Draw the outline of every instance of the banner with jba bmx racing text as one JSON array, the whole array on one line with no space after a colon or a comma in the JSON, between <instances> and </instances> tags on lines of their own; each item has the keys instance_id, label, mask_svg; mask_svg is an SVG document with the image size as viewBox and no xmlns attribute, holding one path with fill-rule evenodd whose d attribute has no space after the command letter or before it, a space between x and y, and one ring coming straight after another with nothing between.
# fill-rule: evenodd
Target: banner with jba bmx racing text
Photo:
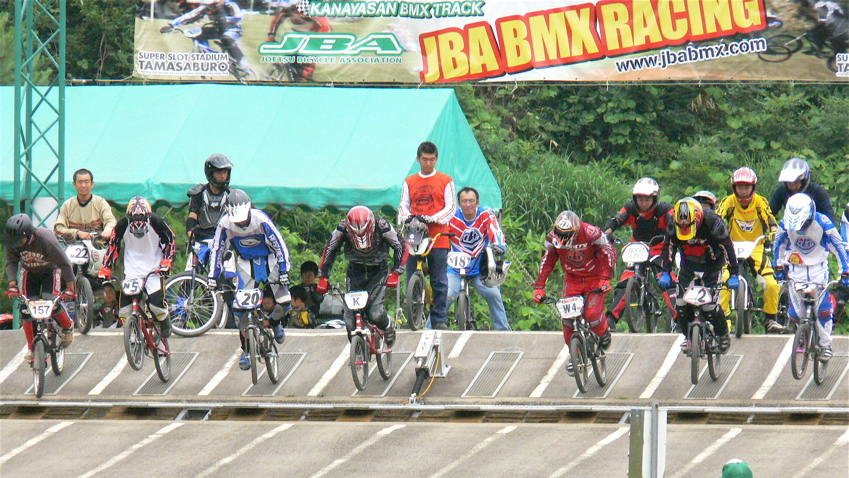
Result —
<instances>
[{"instance_id":1,"label":"banner with jba bmx racing text","mask_svg":"<svg viewBox=\"0 0 849 478\"><path fill-rule=\"evenodd\" d=\"M281 82L445 83L475 81L608 81L849 80L848 26L846 0L669 0L381 1L197 0L203 3L156 0L141 5L136 15L135 75L146 79Z\"/></svg>"}]
</instances>

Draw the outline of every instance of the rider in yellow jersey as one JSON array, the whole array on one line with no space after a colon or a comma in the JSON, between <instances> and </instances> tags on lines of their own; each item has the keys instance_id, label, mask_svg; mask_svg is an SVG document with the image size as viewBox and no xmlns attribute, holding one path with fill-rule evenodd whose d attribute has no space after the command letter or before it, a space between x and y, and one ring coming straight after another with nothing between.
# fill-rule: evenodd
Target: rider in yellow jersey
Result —
<instances>
[{"instance_id":1,"label":"rider in yellow jersey","mask_svg":"<svg viewBox=\"0 0 849 478\"><path fill-rule=\"evenodd\" d=\"M779 290L768 254L765 250L765 244L771 243L777 228L777 222L771 211L767 199L755 193L757 185L757 176L751 168L741 167L732 174L732 194L724 198L717 207L717 214L727 222L732 241L754 241L763 234L766 240L756 247L750 258L764 291L765 329L770 333L780 333L784 331L784 327L776 321ZM727 317L729 311L730 293L727 289L722 289L720 303ZM729 273L726 269L723 274L723 280L728 279Z\"/></svg>"}]
</instances>

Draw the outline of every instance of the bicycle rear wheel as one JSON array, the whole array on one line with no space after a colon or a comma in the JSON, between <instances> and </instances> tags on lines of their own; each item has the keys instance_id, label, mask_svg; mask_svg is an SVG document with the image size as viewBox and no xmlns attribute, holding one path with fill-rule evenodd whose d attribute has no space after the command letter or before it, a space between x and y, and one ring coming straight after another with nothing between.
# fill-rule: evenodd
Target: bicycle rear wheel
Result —
<instances>
[{"instance_id":1,"label":"bicycle rear wheel","mask_svg":"<svg viewBox=\"0 0 849 478\"><path fill-rule=\"evenodd\" d=\"M165 288L166 301L172 321L172 328L175 334L186 337L192 337L201 335L214 326L223 313L224 304L221 296L208 287L206 279L188 272L171 277L166 283Z\"/></svg>"},{"instance_id":2,"label":"bicycle rear wheel","mask_svg":"<svg viewBox=\"0 0 849 478\"><path fill-rule=\"evenodd\" d=\"M44 341L40 339L34 340L32 353L33 359L33 386L35 395L38 399L42 397L44 390L46 367L46 345Z\"/></svg>"},{"instance_id":3,"label":"bicycle rear wheel","mask_svg":"<svg viewBox=\"0 0 849 478\"><path fill-rule=\"evenodd\" d=\"M698 384L699 376L699 366L701 351L701 330L699 326L694 324L691 328L690 333L690 357L691 361L690 368L691 382L694 386Z\"/></svg>"},{"instance_id":4,"label":"bicycle rear wheel","mask_svg":"<svg viewBox=\"0 0 849 478\"><path fill-rule=\"evenodd\" d=\"M141 326L138 315L132 314L126 321L123 327L124 344L126 356L131 368L137 371L142 368L144 357L145 340L141 330Z\"/></svg>"},{"instance_id":5,"label":"bicycle rear wheel","mask_svg":"<svg viewBox=\"0 0 849 478\"><path fill-rule=\"evenodd\" d=\"M455 305L455 317L457 322L458 330L463 331L467 329L469 321L469 312L470 304L468 295L463 291L461 291L458 296Z\"/></svg>"},{"instance_id":6,"label":"bicycle rear wheel","mask_svg":"<svg viewBox=\"0 0 849 478\"><path fill-rule=\"evenodd\" d=\"M794 379L801 380L805 373L808 360L808 346L811 340L810 336L811 332L810 324L804 323L799 325L794 336L792 348L791 363L791 371Z\"/></svg>"},{"instance_id":7,"label":"bicycle rear wheel","mask_svg":"<svg viewBox=\"0 0 849 478\"><path fill-rule=\"evenodd\" d=\"M636 276L632 276L627 281L624 298L625 302L625 306L622 312L628 324L631 333L637 333L645 330L646 324L646 312L643 306L642 285L642 280Z\"/></svg>"},{"instance_id":8,"label":"bicycle rear wheel","mask_svg":"<svg viewBox=\"0 0 849 478\"><path fill-rule=\"evenodd\" d=\"M422 272L417 270L411 277L407 285L407 292L405 298L405 314L407 318L410 329L414 331L420 329L423 322L425 303L425 289L424 276Z\"/></svg>"},{"instance_id":9,"label":"bicycle rear wheel","mask_svg":"<svg viewBox=\"0 0 849 478\"><path fill-rule=\"evenodd\" d=\"M383 334L376 334L375 337L377 353L376 356L377 367L380 374L384 380L388 380L392 376L391 351L385 353L385 339Z\"/></svg>"},{"instance_id":10,"label":"bicycle rear wheel","mask_svg":"<svg viewBox=\"0 0 849 478\"><path fill-rule=\"evenodd\" d=\"M581 334L576 332L572 335L570 346L571 362L573 367L574 375L577 386L581 393L586 393L587 389L588 375L588 363L584 339Z\"/></svg>"},{"instance_id":11,"label":"bicycle rear wheel","mask_svg":"<svg viewBox=\"0 0 849 478\"><path fill-rule=\"evenodd\" d=\"M368 377L369 369L369 355L364 338L360 335L354 335L351 339L351 349L349 361L354 383L358 391L364 391Z\"/></svg>"},{"instance_id":12,"label":"bicycle rear wheel","mask_svg":"<svg viewBox=\"0 0 849 478\"><path fill-rule=\"evenodd\" d=\"M155 348L151 350L154 360L156 371L158 376L163 383L167 383L171 377L171 355L167 340L159 335L159 331L154 324L153 328L156 330L152 332L155 336L154 342Z\"/></svg>"},{"instance_id":13,"label":"bicycle rear wheel","mask_svg":"<svg viewBox=\"0 0 849 478\"><path fill-rule=\"evenodd\" d=\"M258 341L257 337L258 331L256 327L248 327L247 329L249 353L250 357L250 366L252 382L254 385L258 383L258 358L260 355L258 352Z\"/></svg>"},{"instance_id":14,"label":"bicycle rear wheel","mask_svg":"<svg viewBox=\"0 0 849 478\"><path fill-rule=\"evenodd\" d=\"M80 273L75 280L75 284L77 296L75 300L75 317L80 333L84 335L89 332L93 325L94 307L95 299L89 279Z\"/></svg>"}]
</instances>

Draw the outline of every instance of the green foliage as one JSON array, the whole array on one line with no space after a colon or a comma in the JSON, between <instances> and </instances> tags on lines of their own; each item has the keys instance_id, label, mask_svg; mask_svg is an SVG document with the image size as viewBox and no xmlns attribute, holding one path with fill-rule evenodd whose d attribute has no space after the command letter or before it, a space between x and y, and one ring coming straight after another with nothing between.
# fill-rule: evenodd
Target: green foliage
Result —
<instances>
[{"instance_id":1,"label":"green foliage","mask_svg":"<svg viewBox=\"0 0 849 478\"><path fill-rule=\"evenodd\" d=\"M14 8L0 12L0 85L13 85L15 72L15 46L14 37L15 33L13 13ZM41 55L36 58L33 63L35 74L34 83L37 85L44 85L48 84L50 77L56 73L51 73L49 68L45 69L46 63L45 56Z\"/></svg>"}]
</instances>

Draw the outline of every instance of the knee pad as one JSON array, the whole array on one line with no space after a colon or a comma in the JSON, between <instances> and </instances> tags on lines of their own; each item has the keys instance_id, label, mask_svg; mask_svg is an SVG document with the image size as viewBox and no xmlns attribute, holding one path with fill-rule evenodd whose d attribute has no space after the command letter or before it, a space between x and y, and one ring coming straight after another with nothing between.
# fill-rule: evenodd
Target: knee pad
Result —
<instances>
[{"instance_id":1,"label":"knee pad","mask_svg":"<svg viewBox=\"0 0 849 478\"><path fill-rule=\"evenodd\" d=\"M166 308L151 304L149 304L149 308L154 315L157 321L161 321L165 319L168 313L168 309Z\"/></svg>"}]
</instances>

